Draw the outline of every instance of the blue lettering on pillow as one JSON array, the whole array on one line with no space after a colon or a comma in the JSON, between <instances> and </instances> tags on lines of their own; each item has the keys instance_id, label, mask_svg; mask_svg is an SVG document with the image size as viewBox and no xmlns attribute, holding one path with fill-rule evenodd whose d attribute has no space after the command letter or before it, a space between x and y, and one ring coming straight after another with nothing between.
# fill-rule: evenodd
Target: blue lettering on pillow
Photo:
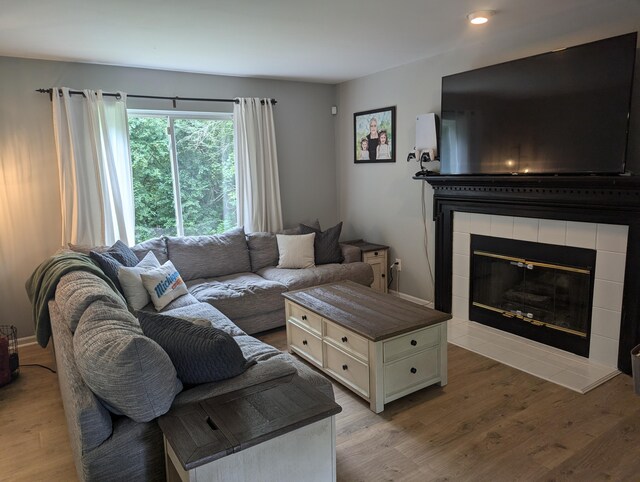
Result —
<instances>
[{"instance_id":1,"label":"blue lettering on pillow","mask_svg":"<svg viewBox=\"0 0 640 482\"><path fill-rule=\"evenodd\" d=\"M154 289L156 294L158 298L161 298L178 278L180 278L180 274L176 271L170 274L162 281L157 284ZM182 283L177 283L174 287Z\"/></svg>"}]
</instances>

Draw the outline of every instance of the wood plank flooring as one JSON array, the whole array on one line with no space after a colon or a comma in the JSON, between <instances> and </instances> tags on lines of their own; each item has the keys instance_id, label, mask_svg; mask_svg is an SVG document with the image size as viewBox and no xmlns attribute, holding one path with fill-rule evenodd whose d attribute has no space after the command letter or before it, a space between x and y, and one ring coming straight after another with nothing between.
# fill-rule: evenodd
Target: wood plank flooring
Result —
<instances>
[{"instance_id":1,"label":"wood plank flooring","mask_svg":"<svg viewBox=\"0 0 640 482\"><path fill-rule=\"evenodd\" d=\"M634 395L630 376L621 375L584 395L576 393L449 344L449 384L445 387L430 387L387 405L385 411L377 415L370 411L365 401L335 383L336 400L344 409L337 417L337 468L339 481L574 481L640 481L640 397ZM24 367L15 383L0 389L0 481L76 480L56 376L40 368ZM32 345L20 350L21 362L54 365L51 352ZM286 348L286 334L283 328L260 336L262 340L281 349Z\"/></svg>"}]
</instances>

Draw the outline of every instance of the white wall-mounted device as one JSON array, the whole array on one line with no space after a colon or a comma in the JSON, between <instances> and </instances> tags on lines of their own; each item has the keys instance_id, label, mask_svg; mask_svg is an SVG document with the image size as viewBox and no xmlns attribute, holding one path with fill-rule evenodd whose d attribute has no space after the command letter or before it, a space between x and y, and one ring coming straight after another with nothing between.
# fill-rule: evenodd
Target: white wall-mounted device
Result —
<instances>
[{"instance_id":1,"label":"white wall-mounted device","mask_svg":"<svg viewBox=\"0 0 640 482\"><path fill-rule=\"evenodd\" d=\"M437 149L437 136L436 125L437 119L435 113L417 115L416 120L416 134L414 151L409 154L407 160L415 159L421 162L421 173L415 175L425 175L429 172L439 172L440 164L437 158L438 154Z\"/></svg>"}]
</instances>

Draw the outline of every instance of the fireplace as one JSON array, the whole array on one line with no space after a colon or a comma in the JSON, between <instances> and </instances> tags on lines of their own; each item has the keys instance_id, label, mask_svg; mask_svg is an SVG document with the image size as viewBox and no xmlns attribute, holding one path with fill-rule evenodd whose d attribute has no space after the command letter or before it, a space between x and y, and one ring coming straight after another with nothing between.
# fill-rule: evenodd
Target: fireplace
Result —
<instances>
[{"instance_id":1,"label":"fireplace","mask_svg":"<svg viewBox=\"0 0 640 482\"><path fill-rule=\"evenodd\" d=\"M640 279L634 274L640 271L640 176L435 176L420 180L428 182L434 188L433 205L434 220L436 224L435 309L451 313L456 289L460 288L456 262L459 256L454 254L454 214L465 213L476 214L492 218L509 217L524 226L527 219L535 219L540 226L540 235L536 241L557 244L542 233L542 226L551 223L573 224L579 230L586 226L597 234L597 244L601 241L600 228L609 226L611 233L603 233L602 240L606 246L608 239L620 239L619 245L597 248L597 256L603 276L595 281L592 310L592 325L590 334L589 359L602 362L606 358L606 366L615 366L627 374L631 373L630 349L640 342ZM608 280L609 260L616 258L620 264L615 271L622 279ZM567 246L582 247L582 237L572 232L574 243L569 243L569 229L566 233ZM490 230L468 230L474 234L493 235L493 223ZM467 255L465 275L469 276L469 263ZM604 321L608 323L608 327L603 333ZM465 289L469 290L468 280ZM467 298L467 317L469 311Z\"/></svg>"},{"instance_id":2,"label":"fireplace","mask_svg":"<svg viewBox=\"0 0 640 482\"><path fill-rule=\"evenodd\" d=\"M469 319L490 326L583 356L589 357L591 314L596 257L596 250L471 234L470 239L470 276Z\"/></svg>"}]
</instances>

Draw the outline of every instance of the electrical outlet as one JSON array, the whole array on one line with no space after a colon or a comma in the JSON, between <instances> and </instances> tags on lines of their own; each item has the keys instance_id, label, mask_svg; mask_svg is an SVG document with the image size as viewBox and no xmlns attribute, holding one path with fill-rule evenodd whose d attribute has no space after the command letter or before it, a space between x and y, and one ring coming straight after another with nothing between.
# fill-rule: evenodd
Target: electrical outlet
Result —
<instances>
[{"instance_id":1,"label":"electrical outlet","mask_svg":"<svg viewBox=\"0 0 640 482\"><path fill-rule=\"evenodd\" d=\"M400 258L396 258L395 260L395 264L398 272L401 271L402 271L402 262Z\"/></svg>"}]
</instances>

